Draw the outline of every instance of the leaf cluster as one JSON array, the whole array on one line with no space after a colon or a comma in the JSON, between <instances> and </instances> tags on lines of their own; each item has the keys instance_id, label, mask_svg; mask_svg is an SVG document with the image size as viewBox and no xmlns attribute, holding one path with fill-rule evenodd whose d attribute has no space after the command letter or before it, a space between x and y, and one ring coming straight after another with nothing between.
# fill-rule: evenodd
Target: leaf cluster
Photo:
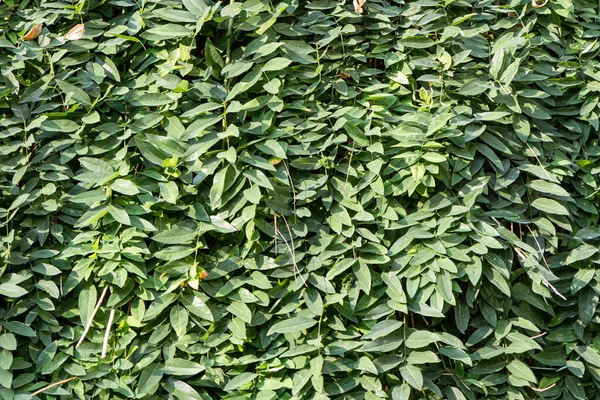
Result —
<instances>
[{"instance_id":1,"label":"leaf cluster","mask_svg":"<svg viewBox=\"0 0 600 400\"><path fill-rule=\"evenodd\" d=\"M0 6L0 396L6 400L44 399L290 399L584 399L600 397L600 274L596 266L600 262L598 106L600 91L598 1L556 0L539 7L526 0L492 1L456 0L368 0L357 14L351 0L280 1L136 0L23 1L4 0Z\"/></svg>"}]
</instances>

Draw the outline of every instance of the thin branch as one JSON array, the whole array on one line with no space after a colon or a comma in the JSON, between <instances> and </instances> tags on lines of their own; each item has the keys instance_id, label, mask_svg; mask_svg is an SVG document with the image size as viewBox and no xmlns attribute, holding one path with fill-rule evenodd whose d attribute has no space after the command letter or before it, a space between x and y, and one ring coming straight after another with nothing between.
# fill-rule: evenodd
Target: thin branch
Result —
<instances>
[{"instance_id":1,"label":"thin branch","mask_svg":"<svg viewBox=\"0 0 600 400\"><path fill-rule=\"evenodd\" d=\"M35 392L29 396L34 397L43 392L52 388L77 379L79 378L76 376L74 376L67 379L56 382L45 387Z\"/></svg>"},{"instance_id":2,"label":"thin branch","mask_svg":"<svg viewBox=\"0 0 600 400\"><path fill-rule=\"evenodd\" d=\"M274 240L275 254L278 254L278 245L277 236L276 234ZM274 217L274 229L276 232L278 231L277 226L277 216L276 212L273 213Z\"/></svg>"},{"instance_id":3,"label":"thin branch","mask_svg":"<svg viewBox=\"0 0 600 400\"><path fill-rule=\"evenodd\" d=\"M549 270L550 268L545 258L544 253L539 242L535 233L529 226L530 225L525 224L526 227L532 235L534 239L541 256L544 263Z\"/></svg>"},{"instance_id":4,"label":"thin branch","mask_svg":"<svg viewBox=\"0 0 600 400\"><path fill-rule=\"evenodd\" d=\"M285 216L282 215L283 218L288 230L292 244L292 248L290 245L283 235L277 227L275 227L275 231L280 235L289 251L292 257L292 259L294 267L294 274L298 273L298 274L302 280L305 286L307 286L307 284L304 278L300 272L296 261L294 245L293 239L289 224L288 223L285 217Z\"/></svg>"},{"instance_id":5,"label":"thin branch","mask_svg":"<svg viewBox=\"0 0 600 400\"><path fill-rule=\"evenodd\" d=\"M76 345L75 348L76 349L81 345L85 338L88 332L91 327L93 320L101 305L108 291L109 287L110 286L106 285L93 311L89 318L83 333L80 339Z\"/></svg>"},{"instance_id":6,"label":"thin branch","mask_svg":"<svg viewBox=\"0 0 600 400\"><path fill-rule=\"evenodd\" d=\"M108 349L108 343L110 335L111 327L112 326L115 314L115 310L113 309L112 309L109 314L109 318L106 329L103 343L102 354L102 359L106 358L107 353Z\"/></svg>"},{"instance_id":7,"label":"thin branch","mask_svg":"<svg viewBox=\"0 0 600 400\"><path fill-rule=\"evenodd\" d=\"M345 190L347 182L348 182L349 174L351 166L351 164L355 147L355 142L353 139L352 144L352 150L351 150L347 168L347 172L346 174L344 186L344 190Z\"/></svg>"},{"instance_id":8,"label":"thin branch","mask_svg":"<svg viewBox=\"0 0 600 400\"><path fill-rule=\"evenodd\" d=\"M530 337L530 339L534 339L545 336L547 333L548 332L543 332L539 334L534 336Z\"/></svg>"},{"instance_id":9,"label":"thin branch","mask_svg":"<svg viewBox=\"0 0 600 400\"><path fill-rule=\"evenodd\" d=\"M551 288L554 293L559 297L564 300L568 299L558 291L540 272L540 277L549 288ZM517 253L520 256L524 259L526 259L527 258L525 254L518 248L515 247L514 249Z\"/></svg>"},{"instance_id":10,"label":"thin branch","mask_svg":"<svg viewBox=\"0 0 600 400\"><path fill-rule=\"evenodd\" d=\"M291 176L290 171L285 160L281 160L283 161L283 164L287 172L289 182L290 182L293 194L293 207L295 211L296 209L296 193L295 189Z\"/></svg>"},{"instance_id":11,"label":"thin branch","mask_svg":"<svg viewBox=\"0 0 600 400\"><path fill-rule=\"evenodd\" d=\"M553 383L553 384L546 387L542 389L535 388L530 386L530 388L536 392L540 393L550 389L556 386L556 383Z\"/></svg>"}]
</instances>

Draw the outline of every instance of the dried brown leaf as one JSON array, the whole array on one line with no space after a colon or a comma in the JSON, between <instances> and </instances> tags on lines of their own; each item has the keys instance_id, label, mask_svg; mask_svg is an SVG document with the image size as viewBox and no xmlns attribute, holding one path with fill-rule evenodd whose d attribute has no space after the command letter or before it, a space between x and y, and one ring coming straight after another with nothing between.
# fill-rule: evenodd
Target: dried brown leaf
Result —
<instances>
[{"instance_id":1,"label":"dried brown leaf","mask_svg":"<svg viewBox=\"0 0 600 400\"><path fill-rule=\"evenodd\" d=\"M84 33L84 24L79 24L75 26L63 37L67 40L76 40L81 39Z\"/></svg>"},{"instance_id":2,"label":"dried brown leaf","mask_svg":"<svg viewBox=\"0 0 600 400\"><path fill-rule=\"evenodd\" d=\"M36 39L40 34L42 30L42 24L36 24L31 27L31 28L22 38L23 40L28 41Z\"/></svg>"},{"instance_id":3,"label":"dried brown leaf","mask_svg":"<svg viewBox=\"0 0 600 400\"><path fill-rule=\"evenodd\" d=\"M362 7L366 2L366 0L353 0L353 3L355 11L356 12L360 14L362 14L363 10Z\"/></svg>"}]
</instances>

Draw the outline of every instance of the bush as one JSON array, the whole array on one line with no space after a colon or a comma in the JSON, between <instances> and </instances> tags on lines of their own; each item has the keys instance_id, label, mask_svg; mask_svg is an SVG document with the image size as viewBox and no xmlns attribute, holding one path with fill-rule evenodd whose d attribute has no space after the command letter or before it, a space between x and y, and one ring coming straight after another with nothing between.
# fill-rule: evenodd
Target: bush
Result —
<instances>
[{"instance_id":1,"label":"bush","mask_svg":"<svg viewBox=\"0 0 600 400\"><path fill-rule=\"evenodd\" d=\"M45 399L356 399L597 398L600 394L599 275L598 182L599 3L583 0L485 2L469 0L367 1L359 15L350 0L285 1L134 0L26 1L5 0L0 7L0 113L0 231L0 399L25 400L33 393Z\"/></svg>"}]
</instances>

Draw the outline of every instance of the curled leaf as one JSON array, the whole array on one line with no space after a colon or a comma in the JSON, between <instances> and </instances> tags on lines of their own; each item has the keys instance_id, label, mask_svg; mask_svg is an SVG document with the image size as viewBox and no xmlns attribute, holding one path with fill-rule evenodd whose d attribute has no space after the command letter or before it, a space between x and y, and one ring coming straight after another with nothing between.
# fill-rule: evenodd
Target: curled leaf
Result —
<instances>
[{"instance_id":1,"label":"curled leaf","mask_svg":"<svg viewBox=\"0 0 600 400\"><path fill-rule=\"evenodd\" d=\"M531 1L532 7L537 8L541 8L545 6L548 2L550 0L545 0L541 3L537 3L537 0L533 0Z\"/></svg>"},{"instance_id":2,"label":"curled leaf","mask_svg":"<svg viewBox=\"0 0 600 400\"><path fill-rule=\"evenodd\" d=\"M363 10L362 7L366 2L366 0L353 0L353 3L355 11L356 12L360 14L362 14ZM534 1L536 0L531 0Z\"/></svg>"},{"instance_id":3,"label":"curled leaf","mask_svg":"<svg viewBox=\"0 0 600 400\"><path fill-rule=\"evenodd\" d=\"M23 40L28 41L36 39L40 34L42 30L42 24L34 24L28 32L22 38Z\"/></svg>"},{"instance_id":4,"label":"curled leaf","mask_svg":"<svg viewBox=\"0 0 600 400\"><path fill-rule=\"evenodd\" d=\"M63 37L67 40L76 40L81 39L84 33L84 24L79 24L70 29L69 32Z\"/></svg>"}]
</instances>

